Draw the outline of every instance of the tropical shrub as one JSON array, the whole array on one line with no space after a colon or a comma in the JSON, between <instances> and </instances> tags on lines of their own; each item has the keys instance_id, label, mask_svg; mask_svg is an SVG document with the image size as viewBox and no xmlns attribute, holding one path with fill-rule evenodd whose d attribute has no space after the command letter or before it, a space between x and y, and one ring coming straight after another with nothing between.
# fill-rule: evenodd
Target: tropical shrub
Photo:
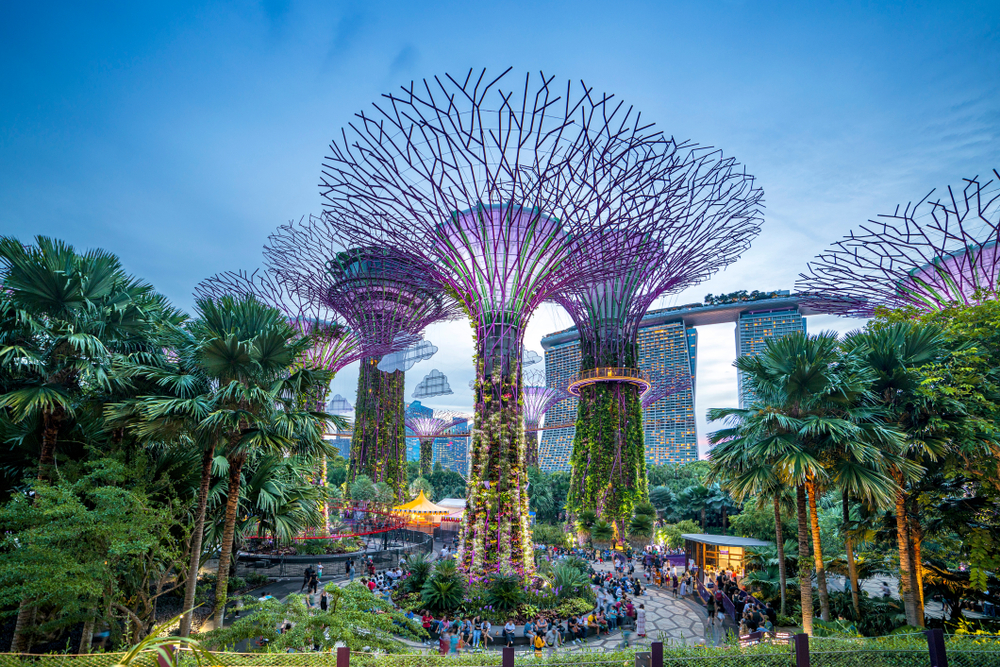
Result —
<instances>
[{"instance_id":1,"label":"tropical shrub","mask_svg":"<svg viewBox=\"0 0 1000 667\"><path fill-rule=\"evenodd\" d=\"M582 598L572 598L560 604L555 610L558 618L565 618L571 616L578 616L593 610L595 603Z\"/></svg>"},{"instance_id":2,"label":"tropical shrub","mask_svg":"<svg viewBox=\"0 0 1000 667\"><path fill-rule=\"evenodd\" d=\"M429 577L432 569L432 564L424 554L416 554L407 559L407 575L402 582L402 586L407 592L416 593L421 590Z\"/></svg>"},{"instance_id":3,"label":"tropical shrub","mask_svg":"<svg viewBox=\"0 0 1000 667\"><path fill-rule=\"evenodd\" d=\"M488 579L486 587L488 604L498 611L505 612L514 610L525 601L525 592L521 578L516 575L493 575Z\"/></svg>"},{"instance_id":4,"label":"tropical shrub","mask_svg":"<svg viewBox=\"0 0 1000 667\"><path fill-rule=\"evenodd\" d=\"M578 569L568 564L558 564L552 567L551 582L557 598L564 599L583 596L584 590L590 590L589 581L585 574Z\"/></svg>"},{"instance_id":5,"label":"tropical shrub","mask_svg":"<svg viewBox=\"0 0 1000 667\"><path fill-rule=\"evenodd\" d=\"M421 589L421 598L425 607L436 613L450 613L461 605L465 596L465 588L463 582L457 577L439 577L435 575L428 580Z\"/></svg>"},{"instance_id":6,"label":"tropical shrub","mask_svg":"<svg viewBox=\"0 0 1000 667\"><path fill-rule=\"evenodd\" d=\"M536 524L532 529L532 535L535 544L565 546L567 534L564 531L561 526L548 524Z\"/></svg>"},{"instance_id":7,"label":"tropical shrub","mask_svg":"<svg viewBox=\"0 0 1000 667\"><path fill-rule=\"evenodd\" d=\"M258 587L267 584L270 579L268 575L258 572L251 572L246 576L246 580L249 585L253 587Z\"/></svg>"}]
</instances>

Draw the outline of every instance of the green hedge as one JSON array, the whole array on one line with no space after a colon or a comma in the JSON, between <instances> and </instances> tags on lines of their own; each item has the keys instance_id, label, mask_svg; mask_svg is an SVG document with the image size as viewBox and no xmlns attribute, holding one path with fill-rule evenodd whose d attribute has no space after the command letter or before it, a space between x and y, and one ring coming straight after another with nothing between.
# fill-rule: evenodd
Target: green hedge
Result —
<instances>
[{"instance_id":1,"label":"green hedge","mask_svg":"<svg viewBox=\"0 0 1000 667\"><path fill-rule=\"evenodd\" d=\"M930 664L926 639L920 634L876 638L810 638L810 651L813 667L920 667ZM767 644L758 646L690 647L664 645L664 667L788 667L794 664L793 648L789 645ZM501 652L495 650L482 653L466 653L460 656L442 657L432 652L380 655L352 652L351 665L357 667L490 667L501 664ZM336 653L254 653L248 654L222 652L214 654L220 667L336 667ZM1000 665L1000 636L957 635L946 637L946 646L953 665L984 667ZM636 651L605 652L560 650L556 655L537 660L527 650L516 653L516 663L548 666L585 664L589 667L633 667ZM122 657L121 652L77 656L60 654L34 655L0 654L0 667L114 667ZM150 662L146 662L147 667L156 667ZM195 666L193 660L184 663Z\"/></svg>"}]
</instances>

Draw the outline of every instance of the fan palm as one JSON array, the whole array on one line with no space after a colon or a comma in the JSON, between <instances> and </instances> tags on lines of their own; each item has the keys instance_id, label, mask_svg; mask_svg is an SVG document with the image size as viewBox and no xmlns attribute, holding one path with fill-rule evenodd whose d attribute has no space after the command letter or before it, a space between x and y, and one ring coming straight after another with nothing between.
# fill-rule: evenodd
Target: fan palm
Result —
<instances>
[{"instance_id":1,"label":"fan palm","mask_svg":"<svg viewBox=\"0 0 1000 667\"><path fill-rule=\"evenodd\" d=\"M642 548L649 543L654 531L654 519L647 514L635 513L628 526L629 542L636 548Z\"/></svg>"},{"instance_id":2,"label":"fan palm","mask_svg":"<svg viewBox=\"0 0 1000 667\"><path fill-rule=\"evenodd\" d=\"M75 419L86 397L124 391L129 381L117 372L122 359L127 356L152 358L160 354L156 334L162 321L181 318L150 286L127 274L116 256L100 249L78 254L72 246L40 235L28 247L12 237L0 237L0 376L0 409L6 430L19 430L21 436L37 431L39 480L51 480L61 430ZM27 599L20 606L14 632L13 650L24 651L26 625L32 606ZM19 442L36 442L33 437L18 437Z\"/></svg>"},{"instance_id":3,"label":"fan palm","mask_svg":"<svg viewBox=\"0 0 1000 667\"><path fill-rule=\"evenodd\" d=\"M592 510L587 509L580 511L577 515L576 525L579 541L582 543L591 537L591 531L594 525L597 521L597 514Z\"/></svg>"},{"instance_id":4,"label":"fan palm","mask_svg":"<svg viewBox=\"0 0 1000 667\"><path fill-rule=\"evenodd\" d=\"M927 422L931 419L918 404L916 394L922 380L915 369L929 364L940 363L948 353L948 343L940 327L912 323L896 323L877 329L850 333L845 337L844 348L851 353L862 357L874 374L872 389L888 413L888 419L908 435L904 443L892 445L886 453L888 472L894 480L894 496L897 542L899 550L901 592L908 625L923 626L923 610L919 540L913 540L914 529L919 530L919 520L911 524L907 508L909 497L906 485L922 476L924 470L919 461L924 458L932 460L944 455L950 444L939 434L940 424L935 428Z\"/></svg>"},{"instance_id":5,"label":"fan palm","mask_svg":"<svg viewBox=\"0 0 1000 667\"><path fill-rule=\"evenodd\" d=\"M730 414L730 419L737 421L736 427L717 431L710 436L710 441L715 445L709 454L712 465L709 480L722 480L724 486L737 500L746 501L752 499L760 508L769 503L774 506L775 532L781 613L786 615L787 590L787 575L785 562L782 509L791 509L793 503L772 465L762 459L756 458L747 451L756 443L753 439L754 410L741 410Z\"/></svg>"},{"instance_id":6,"label":"fan palm","mask_svg":"<svg viewBox=\"0 0 1000 667\"><path fill-rule=\"evenodd\" d=\"M872 409L872 396L869 389L874 378L872 371L855 356L842 353L835 333L827 332L814 336L798 333L767 341L765 349L758 357L742 356L736 361L756 399L752 410L711 410L710 419L732 419L743 427L746 459L772 465L781 481L794 487L799 528L799 573L804 629L811 631L812 589L807 583L813 579L808 557L808 541L812 542L813 558L822 618L829 621L830 609L817 510L818 497L831 482L828 466L832 451L848 452L860 461L870 462L883 454L875 442L893 441L898 435L882 426L878 413Z\"/></svg>"},{"instance_id":7,"label":"fan palm","mask_svg":"<svg viewBox=\"0 0 1000 667\"><path fill-rule=\"evenodd\" d=\"M607 546L614 540L614 526L610 523L602 519L598 519L593 525L590 531L590 536L593 543L601 548Z\"/></svg>"},{"instance_id":8,"label":"fan palm","mask_svg":"<svg viewBox=\"0 0 1000 667\"><path fill-rule=\"evenodd\" d=\"M289 368L311 344L278 311L251 297L223 297L215 301L204 299L196 301L197 318L187 328L173 331L173 355L169 363L158 366L143 366L134 370L156 383L164 393L109 407L109 419L125 419L138 414L131 426L140 437L194 444L203 451L202 483L199 492L197 522L185 598L193 603L194 581L197 572L214 452L221 449L228 462L225 512L216 589L216 621L220 628L227 594L228 573L238 514L244 465L251 454L264 453L280 454L293 453L309 457L332 453L332 447L321 438L326 423L340 420L316 411L299 409L299 395L314 385L328 383L330 373L302 367L289 374ZM191 630L188 615L182 622L182 635Z\"/></svg>"}]
</instances>

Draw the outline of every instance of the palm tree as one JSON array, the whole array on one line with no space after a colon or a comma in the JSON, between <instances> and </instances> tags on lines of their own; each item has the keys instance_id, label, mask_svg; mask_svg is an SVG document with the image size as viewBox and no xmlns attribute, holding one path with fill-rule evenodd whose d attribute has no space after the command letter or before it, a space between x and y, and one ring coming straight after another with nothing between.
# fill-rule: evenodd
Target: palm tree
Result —
<instances>
[{"instance_id":1,"label":"palm tree","mask_svg":"<svg viewBox=\"0 0 1000 667\"><path fill-rule=\"evenodd\" d=\"M771 463L782 482L794 486L799 527L799 563L804 626L811 632L811 572L808 566L808 541L812 542L815 573L822 617L825 622L831 616L818 517L818 497L832 483L828 469L832 451L850 451L856 459L867 462L882 453L872 440L893 441L892 430L883 428L877 412L872 409L869 387L874 379L872 371L856 357L842 353L836 334L827 332L814 336L798 333L767 341L765 349L758 357L743 356L737 359L736 366L742 372L760 407L753 411L754 424L747 429L751 437L747 457ZM741 417L736 411L718 410L710 413L714 418Z\"/></svg>"},{"instance_id":2,"label":"palm tree","mask_svg":"<svg viewBox=\"0 0 1000 667\"><path fill-rule=\"evenodd\" d=\"M922 366L942 362L949 352L947 339L939 327L912 323L896 323L881 328L848 334L844 341L844 349L863 358L874 374L873 391L887 412L887 418L905 434L905 441L899 445L894 444L886 453L888 472L893 479L897 545L899 550L901 593L908 625L924 626L922 574L919 540L913 537L921 531L919 517L911 517L908 486L924 474L920 460L934 460L945 455L951 445L941 432L944 419L937 417L937 425L932 425L932 416L916 397L923 377L915 370Z\"/></svg>"},{"instance_id":3,"label":"palm tree","mask_svg":"<svg viewBox=\"0 0 1000 667\"><path fill-rule=\"evenodd\" d=\"M600 547L606 547L614 540L615 534L615 530L614 525L602 519L598 519L593 525L590 530L591 541L596 545Z\"/></svg>"},{"instance_id":4,"label":"palm tree","mask_svg":"<svg viewBox=\"0 0 1000 667\"><path fill-rule=\"evenodd\" d=\"M707 511L711 497L711 493L709 489L702 485L698 484L689 486L682 490L677 496L677 503L689 512L696 514L700 516L700 525L703 532L707 530Z\"/></svg>"},{"instance_id":5,"label":"palm tree","mask_svg":"<svg viewBox=\"0 0 1000 667\"><path fill-rule=\"evenodd\" d=\"M3 377L0 407L5 413L5 421L27 431L39 432L38 480L51 482L61 430L73 423L88 397L125 391L129 382L116 371L125 357L156 357L161 353L155 339L161 322L179 316L151 286L127 274L116 256L100 249L78 254L70 244L40 236L28 247L11 237L0 237L0 367ZM25 650L27 622L32 608L29 600L23 600L19 608L12 647L16 652Z\"/></svg>"},{"instance_id":6,"label":"palm tree","mask_svg":"<svg viewBox=\"0 0 1000 667\"><path fill-rule=\"evenodd\" d=\"M173 441L198 447L202 452L202 469L184 607L188 613L193 605L197 574L202 554L205 514L215 452L222 451L228 463L225 513L216 590L216 624L221 627L227 593L228 573L243 482L243 469L249 455L295 453L310 456L332 453L332 449L321 437L326 421L343 428L342 419L314 411L299 409L301 393L329 381L329 372L308 368L288 369L311 343L277 311L251 296L196 301L198 318L183 329L173 330L173 351L169 363L135 369L162 389L163 394L146 396L109 408L109 419L130 419L133 414L139 417L132 426L138 436L150 441ZM181 635L190 633L190 612L182 620Z\"/></svg>"},{"instance_id":7,"label":"palm tree","mask_svg":"<svg viewBox=\"0 0 1000 667\"><path fill-rule=\"evenodd\" d=\"M722 480L722 486L741 502L754 501L759 508L769 503L773 504L780 593L780 612L786 615L787 580L782 519L782 510L791 508L793 504L787 493L787 489L777 475L772 464L762 459L754 458L749 451L754 446L753 432L755 408L724 411L730 420L737 423L734 427L718 430L708 437L713 446L709 456L712 466L708 481ZM714 410L709 412L709 420L722 419L722 411Z\"/></svg>"}]
</instances>

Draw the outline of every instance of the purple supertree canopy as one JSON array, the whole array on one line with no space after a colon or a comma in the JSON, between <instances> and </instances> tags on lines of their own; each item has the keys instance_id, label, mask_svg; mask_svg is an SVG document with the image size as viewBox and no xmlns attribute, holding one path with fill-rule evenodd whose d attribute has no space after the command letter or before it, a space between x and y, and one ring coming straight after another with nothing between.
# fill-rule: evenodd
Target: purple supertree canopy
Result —
<instances>
[{"instance_id":1,"label":"purple supertree canopy","mask_svg":"<svg viewBox=\"0 0 1000 667\"><path fill-rule=\"evenodd\" d=\"M540 303L594 269L582 266L579 239L614 227L626 227L632 213L658 201L630 187L654 153L670 143L657 134L644 135L638 114L607 96L599 96L583 85L576 91L568 84L562 97L544 75L536 85L527 76L520 91L503 90L505 73L493 80L471 73L463 79L448 77L405 88L369 114L362 112L331 148L321 185L329 213L340 229L360 243L382 243L433 256L433 276L456 293L476 326L486 367L509 366L520 362L521 336L526 320Z\"/></svg>"},{"instance_id":2,"label":"purple supertree canopy","mask_svg":"<svg viewBox=\"0 0 1000 667\"><path fill-rule=\"evenodd\" d=\"M653 378L651 388L640 397L640 402L643 410L647 410L660 399L688 389L692 386L690 376L674 373L657 376Z\"/></svg>"},{"instance_id":3,"label":"purple supertree canopy","mask_svg":"<svg viewBox=\"0 0 1000 667\"><path fill-rule=\"evenodd\" d=\"M971 304L996 297L1000 259L996 246L1000 240L1000 189L994 179L982 180L976 177L964 180L964 186L958 191L949 186L945 196L933 198L933 190L915 204L911 203L889 215L879 215L816 257L796 285L808 305L823 312L852 317L871 317L877 307L897 308L910 306L925 311L939 310L950 303ZM1000 174L994 169L992 175L1000 181Z\"/></svg>"},{"instance_id":4,"label":"purple supertree canopy","mask_svg":"<svg viewBox=\"0 0 1000 667\"><path fill-rule=\"evenodd\" d=\"M276 308L286 316L291 325L304 334L313 336L314 345L307 351L302 360L305 365L337 372L345 366L361 358L362 348L356 335L345 326L334 311L292 289L270 271L258 271L250 273L240 271L220 273L198 284L195 289L195 296L199 298L216 299L225 295L255 296L261 302Z\"/></svg>"},{"instance_id":5,"label":"purple supertree canopy","mask_svg":"<svg viewBox=\"0 0 1000 667\"><path fill-rule=\"evenodd\" d=\"M437 437L451 426L451 422L443 419L428 417L407 417L405 421L405 426L412 431L416 437L422 438Z\"/></svg>"},{"instance_id":6,"label":"purple supertree canopy","mask_svg":"<svg viewBox=\"0 0 1000 667\"><path fill-rule=\"evenodd\" d=\"M720 151L668 140L649 146L641 153L643 169L625 171L623 189L637 194L637 204L619 213L628 223L611 232L582 239L584 264L591 267L587 277L560 290L555 299L569 312L580 333L583 362L588 366L632 366L640 321L656 299L695 285L736 260L760 231L762 190L754 185L754 180L731 158L725 158Z\"/></svg>"},{"instance_id":7,"label":"purple supertree canopy","mask_svg":"<svg viewBox=\"0 0 1000 667\"><path fill-rule=\"evenodd\" d=\"M569 396L569 393L564 390L545 386L544 372L527 372L524 381L524 419L528 430L536 429L547 410L560 400Z\"/></svg>"},{"instance_id":8,"label":"purple supertree canopy","mask_svg":"<svg viewBox=\"0 0 1000 667\"><path fill-rule=\"evenodd\" d=\"M419 344L423 330L432 323L457 317L460 313L456 303L438 285L429 279L427 262L414 255L383 246L344 247L343 238L326 219L310 216L309 220L283 226L270 236L264 253L269 268L301 296L320 303L340 314L359 339L365 357L381 358L385 354L403 351Z\"/></svg>"}]
</instances>

